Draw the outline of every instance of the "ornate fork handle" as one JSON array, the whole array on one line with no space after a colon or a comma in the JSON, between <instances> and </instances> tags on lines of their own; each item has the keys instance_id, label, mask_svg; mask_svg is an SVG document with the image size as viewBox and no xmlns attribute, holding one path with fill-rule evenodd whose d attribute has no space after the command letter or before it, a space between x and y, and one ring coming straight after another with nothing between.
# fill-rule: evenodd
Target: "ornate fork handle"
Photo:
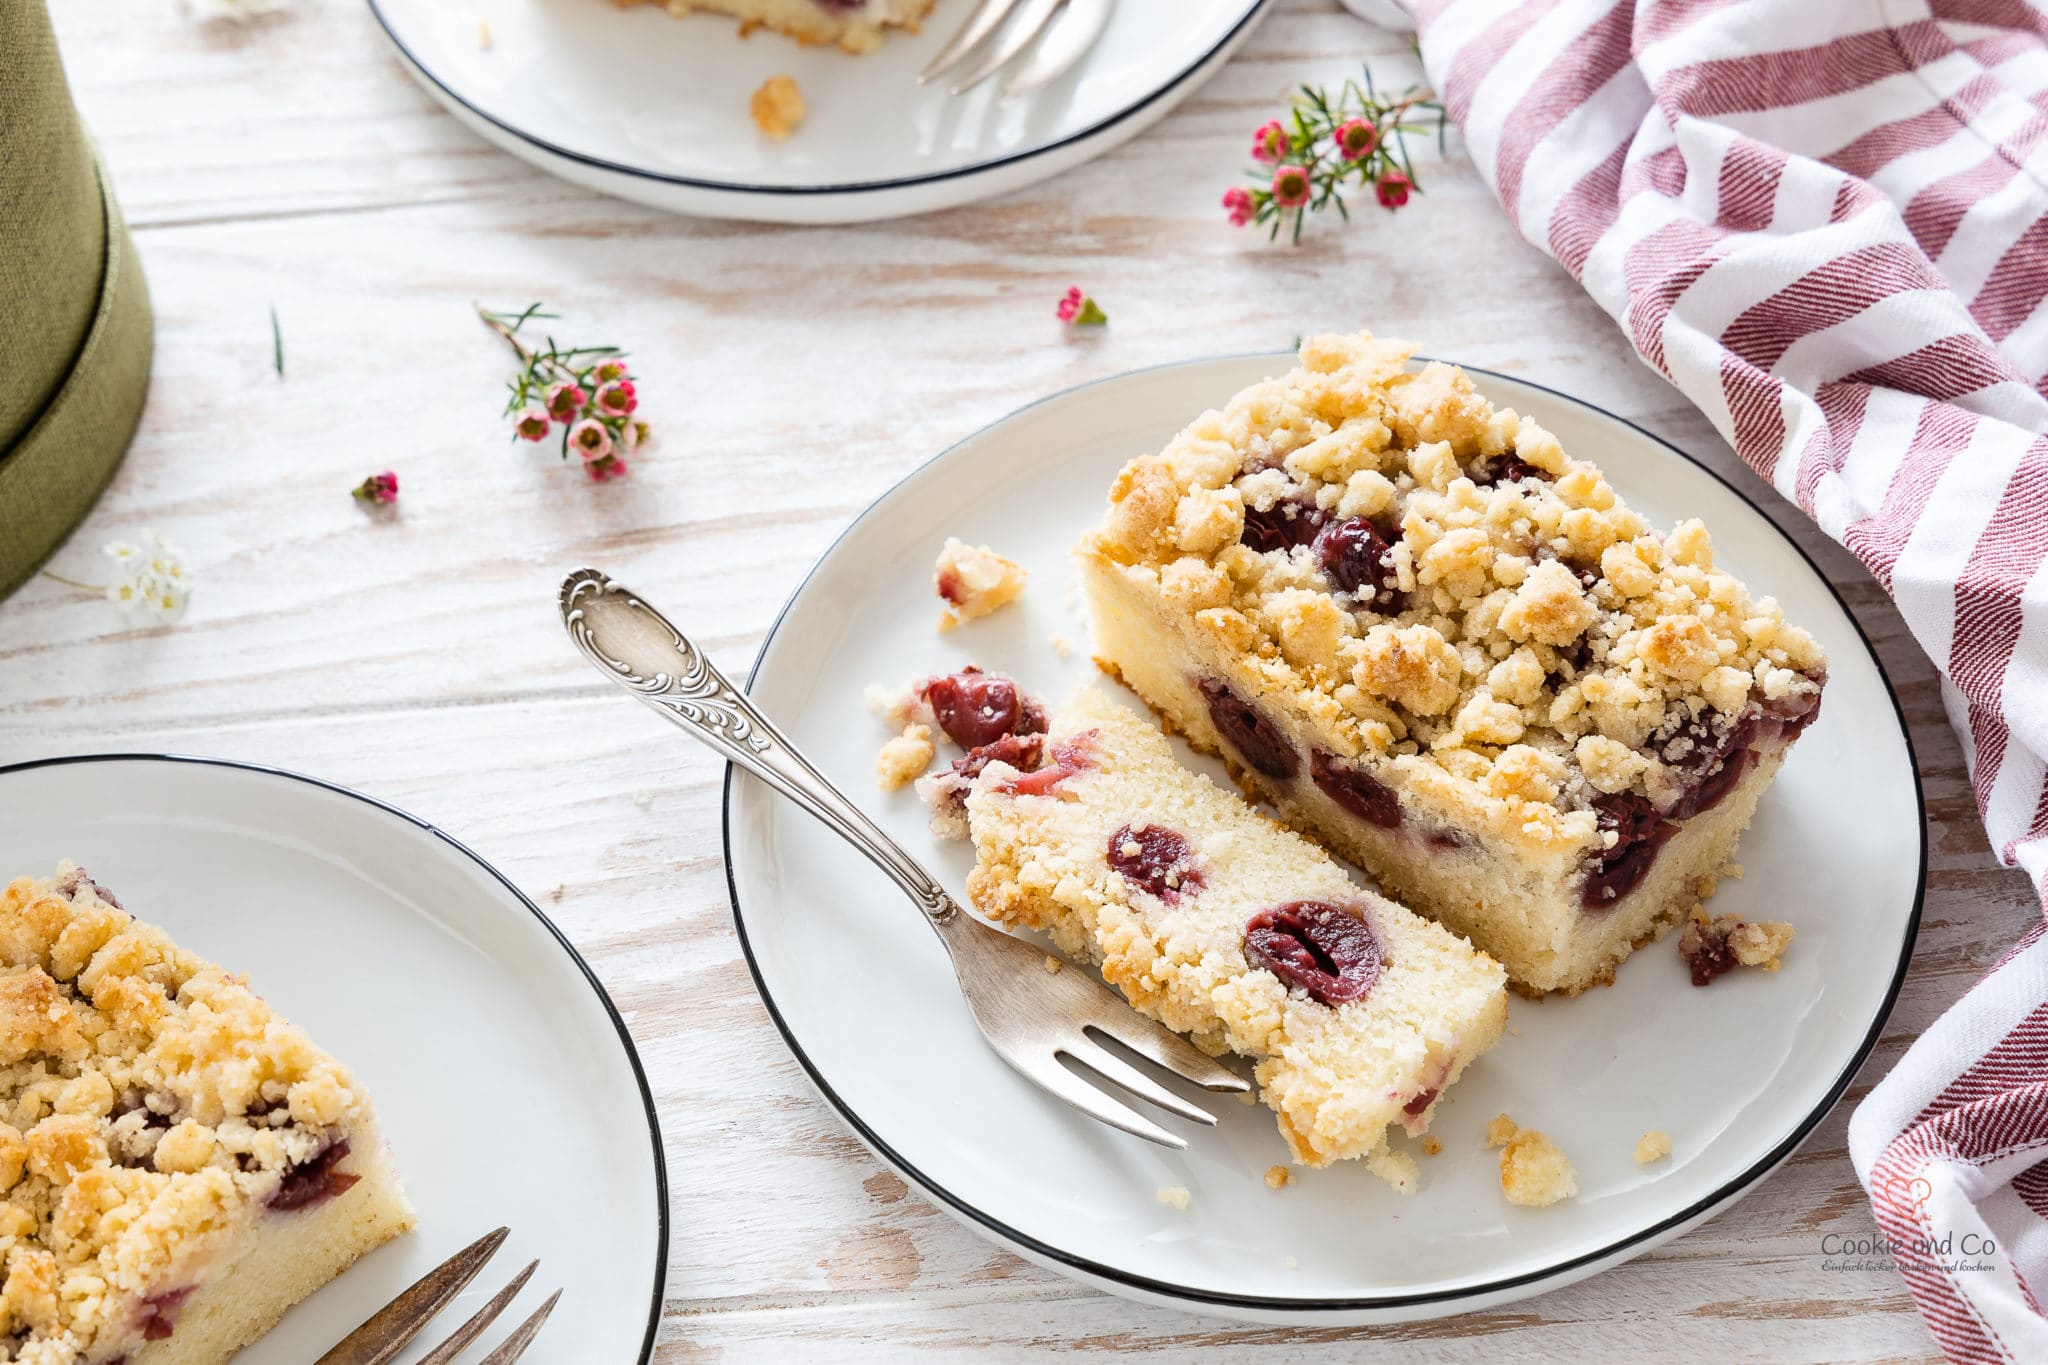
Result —
<instances>
[{"instance_id":1,"label":"ornate fork handle","mask_svg":"<svg viewBox=\"0 0 2048 1365\"><path fill-rule=\"evenodd\" d=\"M961 911L951 897L907 852L858 809L660 612L599 571L583 567L570 575L560 589L559 605L565 627L580 650L607 677L739 767L755 775L814 815L888 873L938 927L949 924Z\"/></svg>"}]
</instances>

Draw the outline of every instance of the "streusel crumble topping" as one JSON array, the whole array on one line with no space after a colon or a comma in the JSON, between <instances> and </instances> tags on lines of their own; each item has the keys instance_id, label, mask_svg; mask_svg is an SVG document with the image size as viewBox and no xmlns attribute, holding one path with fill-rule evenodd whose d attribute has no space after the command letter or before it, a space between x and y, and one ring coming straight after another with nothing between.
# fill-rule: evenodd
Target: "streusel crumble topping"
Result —
<instances>
[{"instance_id":1,"label":"streusel crumble topping","mask_svg":"<svg viewBox=\"0 0 2048 1365\"><path fill-rule=\"evenodd\" d=\"M1160 592L1300 709L1323 720L1360 756L1389 760L1408 788L1512 838L1552 848L1579 844L1629 814L1631 797L1677 820L1712 797L1697 777L1716 756L1739 756L1759 727L1804 725L1816 708L1826 660L1813 638L1716 566L1707 532L1693 520L1662 536L1622 501L1593 465L1568 458L1550 431L1480 397L1463 371L1437 362L1408 374L1409 345L1361 335L1309 338L1296 373L1255 386L1197 421L1161 453L1133 461L1119 477L1095 552L1157 574ZM1739 780L1742 765L1729 761L1707 785ZM1257 766L1257 735L1238 745Z\"/></svg>"}]
</instances>

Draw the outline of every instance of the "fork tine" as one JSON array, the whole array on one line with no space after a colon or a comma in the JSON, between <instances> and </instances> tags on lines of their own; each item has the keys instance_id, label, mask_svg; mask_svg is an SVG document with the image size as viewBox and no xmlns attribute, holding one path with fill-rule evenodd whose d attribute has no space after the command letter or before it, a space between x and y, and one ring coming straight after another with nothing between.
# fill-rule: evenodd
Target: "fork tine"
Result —
<instances>
[{"instance_id":1,"label":"fork tine","mask_svg":"<svg viewBox=\"0 0 2048 1365\"><path fill-rule=\"evenodd\" d=\"M1084 1022L1083 1028L1098 1031L1156 1064L1209 1091L1223 1093L1242 1093L1251 1089L1250 1083L1219 1061L1206 1054L1178 1034L1128 1006L1119 998L1103 1002L1105 1006Z\"/></svg>"},{"instance_id":2,"label":"fork tine","mask_svg":"<svg viewBox=\"0 0 2048 1365\"><path fill-rule=\"evenodd\" d=\"M500 1227L464 1248L410 1286L320 1358L315 1365L381 1365L394 1357L471 1281L509 1235L509 1227Z\"/></svg>"},{"instance_id":3,"label":"fork tine","mask_svg":"<svg viewBox=\"0 0 2048 1365\"><path fill-rule=\"evenodd\" d=\"M1033 1083L1098 1121L1127 1133L1175 1150L1186 1150L1185 1140L1151 1122L1060 1064L1053 1053L1046 1053L1028 1065L1008 1057Z\"/></svg>"},{"instance_id":4,"label":"fork tine","mask_svg":"<svg viewBox=\"0 0 2048 1365\"><path fill-rule=\"evenodd\" d=\"M420 1360L416 1365L447 1365L486 1329L523 1288L538 1265L538 1260L528 1263L508 1285L489 1301L449 1337Z\"/></svg>"},{"instance_id":5,"label":"fork tine","mask_svg":"<svg viewBox=\"0 0 2048 1365\"><path fill-rule=\"evenodd\" d=\"M980 63L966 76L949 88L952 94L959 95L979 84L1016 57L1037 38L1060 7L1064 0L1024 0L1026 8L995 43Z\"/></svg>"},{"instance_id":6,"label":"fork tine","mask_svg":"<svg viewBox=\"0 0 2048 1365\"><path fill-rule=\"evenodd\" d=\"M981 4L918 77L919 84L926 84L962 60L992 32L996 29L1016 6L1020 0L981 0Z\"/></svg>"},{"instance_id":7,"label":"fork tine","mask_svg":"<svg viewBox=\"0 0 2048 1365\"><path fill-rule=\"evenodd\" d=\"M1095 1074L1140 1098L1185 1118L1211 1126L1217 1124L1214 1115L1177 1095L1093 1041L1063 1048L1062 1054Z\"/></svg>"},{"instance_id":8,"label":"fork tine","mask_svg":"<svg viewBox=\"0 0 2048 1365\"><path fill-rule=\"evenodd\" d=\"M1003 99L1012 99L1033 93L1061 77L1084 57L1100 37L1111 16L1113 0L1068 0L1050 30L1023 64L1006 80L1001 92Z\"/></svg>"},{"instance_id":9,"label":"fork tine","mask_svg":"<svg viewBox=\"0 0 2048 1365\"><path fill-rule=\"evenodd\" d=\"M478 1365L514 1365L522 1356L542 1327L561 1296L559 1288L501 1344L481 1361Z\"/></svg>"}]
</instances>

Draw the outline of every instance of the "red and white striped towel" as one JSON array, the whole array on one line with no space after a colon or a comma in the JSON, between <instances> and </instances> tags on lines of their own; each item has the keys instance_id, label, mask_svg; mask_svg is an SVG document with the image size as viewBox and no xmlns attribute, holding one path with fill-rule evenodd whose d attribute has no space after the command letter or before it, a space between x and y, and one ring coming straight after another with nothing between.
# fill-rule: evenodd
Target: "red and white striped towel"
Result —
<instances>
[{"instance_id":1,"label":"red and white striped towel","mask_svg":"<svg viewBox=\"0 0 2048 1365\"><path fill-rule=\"evenodd\" d=\"M1517 229L1560 261L1627 332L1639 355L1699 405L1746 462L1870 567L1940 671L1993 847L2048 894L2048 380L2048 12L2019 0L1400 0L1412 13L1427 70ZM2048 1360L2048 1101L2048 940L2038 928L1915 1044L1852 1117L1850 1153L1915 1298L1944 1350L1955 1360ZM1913 1248L1927 1235L1954 1235L1958 1253L1994 1241L1991 1270L1949 1270ZM1349 0L1371 14L1395 0Z\"/></svg>"}]
</instances>

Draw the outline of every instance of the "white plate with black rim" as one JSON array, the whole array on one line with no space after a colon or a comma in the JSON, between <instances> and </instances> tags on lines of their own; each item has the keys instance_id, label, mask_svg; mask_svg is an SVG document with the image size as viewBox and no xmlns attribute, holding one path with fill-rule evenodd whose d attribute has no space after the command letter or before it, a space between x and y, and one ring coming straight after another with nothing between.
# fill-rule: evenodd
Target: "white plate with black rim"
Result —
<instances>
[{"instance_id":1,"label":"white plate with black rim","mask_svg":"<svg viewBox=\"0 0 2048 1365\"><path fill-rule=\"evenodd\" d=\"M1735 490L1678 451L1619 418L1528 382L1480 372L1488 396L1542 421L1658 525L1700 515L1714 533L1718 560L1814 632L1831 657L1827 704L1767 795L1740 851L1748 875L1722 884L1715 910L1795 921L1798 937L1777 973L1737 972L1696 990L1670 937L1636 954L1611 986L1575 999L1511 1004L1511 1032L1448 1093L1433 1127L1443 1151L1421 1158L1421 1191L1403 1198L1354 1163L1305 1172L1276 1192L1262 1174L1288 1156L1268 1109L1224 1103L1217 1130L1182 1125L1191 1145L1176 1154L1097 1125L1021 1081L984 1045L957 994L942 947L892 885L837 839L751 778L728 778L725 841L738 926L763 1000L823 1096L881 1159L967 1225L1038 1263L1118 1294L1242 1319L1323 1324L1386 1322L1470 1311L1560 1286L1648 1250L1709 1217L1760 1183L1821 1122L1876 1039L1909 959L1919 915L1926 841L1915 764L1895 699L1855 621L1814 565ZM1288 368L1289 356L1204 360L1124 375L1041 400L968 439L910 475L861 515L808 575L765 641L749 689L763 710L959 895L972 859L967 847L934 839L913 794L877 792L871 766L883 734L863 706L862 686L980 663L1052 698L1095 678L1072 599L1068 547L1097 519L1113 472L1243 386ZM936 634L930 563L946 535L992 544L1030 569L1032 584L1016 606L946 635ZM1548 1133L1575 1162L1580 1195L1545 1210L1508 1207L1482 1130L1501 1111ZM1647 1167L1631 1159L1638 1136L1655 1128L1671 1134L1672 1156ZM1163 1186L1189 1190L1185 1211L1159 1201Z\"/></svg>"},{"instance_id":2,"label":"white plate with black rim","mask_svg":"<svg viewBox=\"0 0 2048 1365\"><path fill-rule=\"evenodd\" d=\"M1021 188L1098 156L1150 127L1217 70L1252 32L1271 0L1118 0L1109 24L1087 56L1061 79L1028 97L1002 99L998 78L956 97L940 82L920 87L917 76L974 8L967 0L939 0L918 35L895 32L877 50L857 57L761 31L743 40L731 18L701 13L677 20L653 4L620 9L606 0L368 0L406 66L459 120L497 146L567 181L656 207L689 214L794 223L842 223L894 217L957 206ZM748 99L763 82L780 73L795 77L809 113L791 138L773 141L753 125Z\"/></svg>"},{"instance_id":3,"label":"white plate with black rim","mask_svg":"<svg viewBox=\"0 0 2048 1365\"><path fill-rule=\"evenodd\" d=\"M423 1272L495 1226L512 1232L487 1269L437 1321L446 1334L533 1258L541 1266L495 1330L500 1335L557 1286L563 1297L524 1360L531 1365L650 1360L660 1311L669 1230L663 1152L650 1095L628 1032L595 977L558 930L502 875L437 828L356 792L275 770L210 760L152 756L89 756L0 767L0 879L51 872L61 857L81 863L133 913L164 928L179 944L246 976L268 1002L351 1068L374 1100L420 1222L417 1230L374 1252L286 1315L276 1329L235 1357L238 1365L300 1365L319 1356Z\"/></svg>"}]
</instances>

